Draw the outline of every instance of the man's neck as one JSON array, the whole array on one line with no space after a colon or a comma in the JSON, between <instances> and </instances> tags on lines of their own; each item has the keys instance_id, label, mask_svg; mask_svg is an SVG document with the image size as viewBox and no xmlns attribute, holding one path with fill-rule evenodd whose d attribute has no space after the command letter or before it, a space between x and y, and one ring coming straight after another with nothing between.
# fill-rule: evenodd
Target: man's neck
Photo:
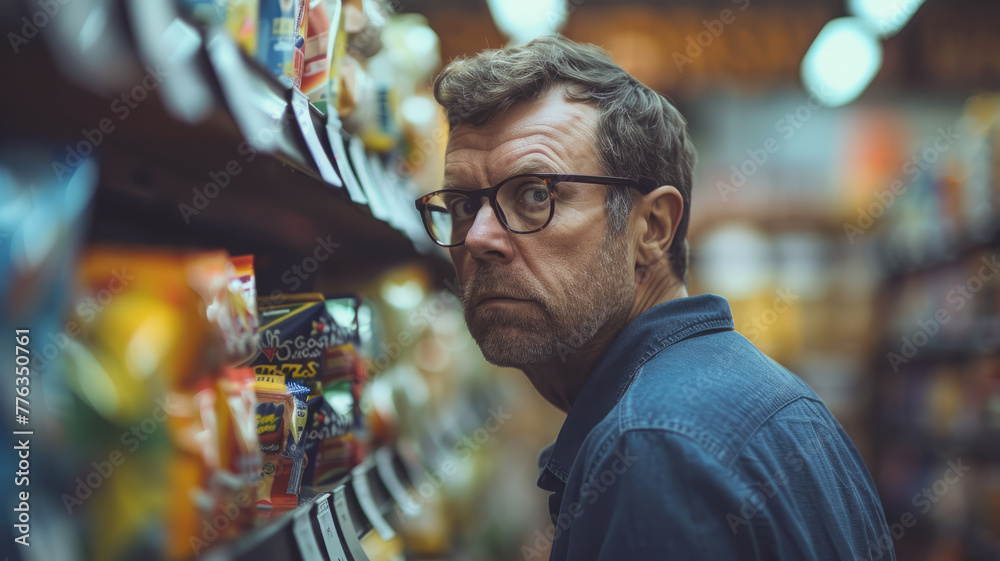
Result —
<instances>
[{"instance_id":1,"label":"man's neck","mask_svg":"<svg viewBox=\"0 0 1000 561\"><path fill-rule=\"evenodd\" d=\"M553 360L547 363L526 367L522 369L529 380L542 397L557 408L568 414L573 404L585 385L593 369L623 328L633 321L642 313L660 304L676 299L688 296L686 286L668 278L661 282L649 283L640 283L633 306L627 316L609 321L592 339L576 349L568 348Z\"/></svg>"}]
</instances>

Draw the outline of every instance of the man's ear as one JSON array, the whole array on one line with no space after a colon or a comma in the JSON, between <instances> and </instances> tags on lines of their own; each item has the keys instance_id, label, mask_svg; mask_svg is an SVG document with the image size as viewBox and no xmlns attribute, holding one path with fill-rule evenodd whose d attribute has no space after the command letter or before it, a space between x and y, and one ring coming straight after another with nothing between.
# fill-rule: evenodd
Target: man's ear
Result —
<instances>
[{"instance_id":1,"label":"man's ear","mask_svg":"<svg viewBox=\"0 0 1000 561\"><path fill-rule=\"evenodd\" d=\"M663 185L638 199L636 217L639 223L637 229L636 266L651 267L658 261L665 261L683 213L684 207L683 197L675 186Z\"/></svg>"}]
</instances>

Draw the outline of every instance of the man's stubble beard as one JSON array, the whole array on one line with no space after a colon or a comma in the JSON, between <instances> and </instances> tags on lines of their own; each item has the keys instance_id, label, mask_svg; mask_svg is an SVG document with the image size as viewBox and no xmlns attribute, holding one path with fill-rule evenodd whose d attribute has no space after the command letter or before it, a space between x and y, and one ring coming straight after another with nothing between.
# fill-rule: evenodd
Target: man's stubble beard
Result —
<instances>
[{"instance_id":1,"label":"man's stubble beard","mask_svg":"<svg viewBox=\"0 0 1000 561\"><path fill-rule=\"evenodd\" d=\"M584 348L603 328L621 329L635 298L634 272L628 268L627 237L622 233L607 236L593 259L573 276L563 287L568 300L560 305L525 285L526 280L503 265L489 264L477 269L463 287L462 300L466 323L487 361L495 365L522 369L534 366L564 362L579 349ZM498 291L515 298L530 300L534 309L525 314L501 308L471 308L478 294Z\"/></svg>"}]
</instances>

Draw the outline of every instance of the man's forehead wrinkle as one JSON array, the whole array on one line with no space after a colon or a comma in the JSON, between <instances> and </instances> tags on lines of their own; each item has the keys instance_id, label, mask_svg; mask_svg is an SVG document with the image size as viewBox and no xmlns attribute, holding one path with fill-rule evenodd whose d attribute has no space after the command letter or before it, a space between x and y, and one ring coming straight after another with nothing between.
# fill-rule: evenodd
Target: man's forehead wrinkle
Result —
<instances>
[{"instance_id":1,"label":"man's forehead wrinkle","mask_svg":"<svg viewBox=\"0 0 1000 561\"><path fill-rule=\"evenodd\" d=\"M512 175L534 171L568 171L559 169L557 162L565 161L565 154L546 143L537 142L530 139L523 139L512 144L501 154L486 163L488 179L494 183Z\"/></svg>"},{"instance_id":2,"label":"man's forehead wrinkle","mask_svg":"<svg viewBox=\"0 0 1000 561\"><path fill-rule=\"evenodd\" d=\"M463 149L455 152L468 152L470 157L450 159L447 164L444 171L444 188L451 188L463 187L470 188L478 184L482 172L476 170L481 170L482 166L476 164L476 160L483 157L484 152L479 150Z\"/></svg>"}]
</instances>

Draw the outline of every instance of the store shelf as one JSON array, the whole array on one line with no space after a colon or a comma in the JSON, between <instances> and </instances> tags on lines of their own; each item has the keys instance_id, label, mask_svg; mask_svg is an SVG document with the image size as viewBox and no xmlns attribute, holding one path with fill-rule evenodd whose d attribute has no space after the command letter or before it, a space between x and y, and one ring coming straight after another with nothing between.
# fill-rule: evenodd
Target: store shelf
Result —
<instances>
[{"instance_id":1,"label":"store shelf","mask_svg":"<svg viewBox=\"0 0 1000 561\"><path fill-rule=\"evenodd\" d=\"M886 264L885 269L886 282L890 284L906 276L923 274L929 272L939 270L962 260L980 250L1000 247L1000 230L995 221L992 228L983 232L965 232L957 237L943 249L929 252L919 258L913 257L918 253L910 247L898 247L883 243L879 250L882 262ZM909 244L920 248L922 252L929 247L934 247L939 240L934 240L933 245L928 239L922 243Z\"/></svg>"},{"instance_id":2,"label":"store shelf","mask_svg":"<svg viewBox=\"0 0 1000 561\"><path fill-rule=\"evenodd\" d=\"M107 7L106 28L89 51L115 48L116 71L81 79L66 67L94 57L92 52L75 53L64 49L84 31L62 21L72 14L57 17L15 53L5 49L0 58L17 82L0 90L0 116L5 126L0 141L23 143L42 142L53 148L53 169L75 163L75 155L95 151L101 173L89 241L226 249L232 253L310 255L322 240L337 244L336 257L326 266L366 274L421 255L441 256L430 244L412 212L381 221L345 187L344 174L385 179L386 184L362 186L378 190L387 199L409 200L411 190L405 179L369 167L380 164L380 158L338 159L326 131L326 117L281 83L221 33L204 32L179 18L169 0L118 1L80 0L84 3ZM334 122L334 142L350 141ZM21 11L30 16L35 6L21 2Z\"/></svg>"},{"instance_id":3,"label":"store shelf","mask_svg":"<svg viewBox=\"0 0 1000 561\"><path fill-rule=\"evenodd\" d=\"M399 530L399 513L417 504L409 498L410 504L400 505L398 492L402 485L412 489L411 474L423 468L406 464L394 450L385 449L378 452L344 478L324 486L302 489L299 508L283 514L259 530L240 537L239 541L221 545L207 552L205 558L211 561L281 561L287 559L346 561L367 561L367 557L359 542L371 532L377 531L384 540L392 539L389 534ZM317 550L328 552L327 556L315 556ZM358 486L358 480L363 480L364 484Z\"/></svg>"}]
</instances>

